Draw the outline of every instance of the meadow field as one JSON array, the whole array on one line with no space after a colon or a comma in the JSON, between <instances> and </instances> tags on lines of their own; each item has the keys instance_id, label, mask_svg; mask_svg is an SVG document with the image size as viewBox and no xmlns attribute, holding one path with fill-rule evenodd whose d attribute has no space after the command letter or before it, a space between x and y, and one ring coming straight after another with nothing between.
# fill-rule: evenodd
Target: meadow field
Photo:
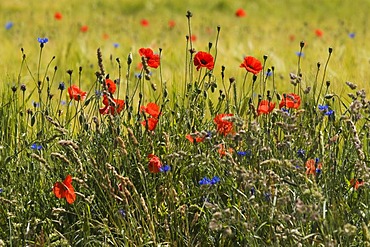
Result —
<instances>
[{"instance_id":1,"label":"meadow field","mask_svg":"<svg viewBox=\"0 0 370 247\"><path fill-rule=\"evenodd\" d=\"M367 11L370 7L370 1L323 0L319 1L290 0L274 1L210 1L194 0L178 2L166 0L136 1L121 0L49 1L29 1L13 0L0 3L0 160L0 246L370 246L370 194L369 190L370 170L370 102L368 97L370 72L370 49Z\"/></svg>"}]
</instances>

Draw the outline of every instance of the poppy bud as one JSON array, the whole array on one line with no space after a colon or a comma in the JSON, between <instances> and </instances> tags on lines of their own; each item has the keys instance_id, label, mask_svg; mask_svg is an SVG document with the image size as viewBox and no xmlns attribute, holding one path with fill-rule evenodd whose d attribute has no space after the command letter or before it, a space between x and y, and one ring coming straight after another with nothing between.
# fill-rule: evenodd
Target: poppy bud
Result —
<instances>
[{"instance_id":1,"label":"poppy bud","mask_svg":"<svg viewBox=\"0 0 370 247\"><path fill-rule=\"evenodd\" d=\"M67 73L71 76L73 72L73 70L67 70Z\"/></svg>"},{"instance_id":2,"label":"poppy bud","mask_svg":"<svg viewBox=\"0 0 370 247\"><path fill-rule=\"evenodd\" d=\"M234 77L230 77L229 80L231 85L233 82L235 82L235 78Z\"/></svg>"},{"instance_id":3,"label":"poppy bud","mask_svg":"<svg viewBox=\"0 0 370 247\"><path fill-rule=\"evenodd\" d=\"M11 88L13 92L16 92L17 88L16 86L12 86Z\"/></svg>"},{"instance_id":4,"label":"poppy bud","mask_svg":"<svg viewBox=\"0 0 370 247\"><path fill-rule=\"evenodd\" d=\"M326 86L329 87L330 85L330 81L326 81Z\"/></svg>"},{"instance_id":5,"label":"poppy bud","mask_svg":"<svg viewBox=\"0 0 370 247\"><path fill-rule=\"evenodd\" d=\"M267 61L268 55L264 55L263 58L266 62L266 59Z\"/></svg>"},{"instance_id":6,"label":"poppy bud","mask_svg":"<svg viewBox=\"0 0 370 247\"><path fill-rule=\"evenodd\" d=\"M191 13L188 9L186 16L189 20L192 16L192 11Z\"/></svg>"},{"instance_id":7,"label":"poppy bud","mask_svg":"<svg viewBox=\"0 0 370 247\"><path fill-rule=\"evenodd\" d=\"M305 44L304 40L303 42L302 40L300 43L300 48L303 48Z\"/></svg>"},{"instance_id":8,"label":"poppy bud","mask_svg":"<svg viewBox=\"0 0 370 247\"><path fill-rule=\"evenodd\" d=\"M321 63L319 61L317 64L317 68L319 69L321 65Z\"/></svg>"},{"instance_id":9,"label":"poppy bud","mask_svg":"<svg viewBox=\"0 0 370 247\"><path fill-rule=\"evenodd\" d=\"M330 46L328 50L329 52L329 54L331 54L333 50L332 46L331 48Z\"/></svg>"},{"instance_id":10,"label":"poppy bud","mask_svg":"<svg viewBox=\"0 0 370 247\"><path fill-rule=\"evenodd\" d=\"M209 42L208 45L209 51L211 49L213 44L211 43L213 42Z\"/></svg>"},{"instance_id":11,"label":"poppy bud","mask_svg":"<svg viewBox=\"0 0 370 247\"><path fill-rule=\"evenodd\" d=\"M20 87L21 91L24 91L22 92L26 91L26 85L24 84L23 83Z\"/></svg>"}]
</instances>

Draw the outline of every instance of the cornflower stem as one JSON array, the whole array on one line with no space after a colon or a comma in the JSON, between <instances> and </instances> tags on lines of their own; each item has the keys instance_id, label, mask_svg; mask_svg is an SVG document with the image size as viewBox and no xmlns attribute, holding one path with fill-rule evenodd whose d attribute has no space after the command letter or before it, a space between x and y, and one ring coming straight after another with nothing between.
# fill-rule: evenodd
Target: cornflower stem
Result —
<instances>
[{"instance_id":1,"label":"cornflower stem","mask_svg":"<svg viewBox=\"0 0 370 247\"><path fill-rule=\"evenodd\" d=\"M326 75L326 73L329 61L331 57L332 52L332 48L329 48L329 54L326 62L324 68L323 76L319 92L317 98L315 105L316 106L317 106L319 101L320 97L323 87Z\"/></svg>"}]
</instances>

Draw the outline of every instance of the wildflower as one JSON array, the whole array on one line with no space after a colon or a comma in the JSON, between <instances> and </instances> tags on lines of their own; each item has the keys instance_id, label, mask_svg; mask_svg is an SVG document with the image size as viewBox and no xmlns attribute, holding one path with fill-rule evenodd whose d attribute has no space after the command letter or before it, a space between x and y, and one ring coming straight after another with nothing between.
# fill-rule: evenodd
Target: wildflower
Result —
<instances>
[{"instance_id":1,"label":"wildflower","mask_svg":"<svg viewBox=\"0 0 370 247\"><path fill-rule=\"evenodd\" d=\"M300 96L297 95L293 93L289 93L291 94L283 94L283 97L279 105L280 110L282 107L289 108L298 109L300 105L301 101Z\"/></svg>"},{"instance_id":2,"label":"wildflower","mask_svg":"<svg viewBox=\"0 0 370 247\"><path fill-rule=\"evenodd\" d=\"M199 185L207 185L211 184L211 180L209 178L205 177L203 178L199 181Z\"/></svg>"},{"instance_id":3,"label":"wildflower","mask_svg":"<svg viewBox=\"0 0 370 247\"><path fill-rule=\"evenodd\" d=\"M295 35L291 34L290 36L289 34L289 39L290 41L294 41L295 39Z\"/></svg>"},{"instance_id":4,"label":"wildflower","mask_svg":"<svg viewBox=\"0 0 370 247\"><path fill-rule=\"evenodd\" d=\"M57 20L61 20L63 17L61 13L60 12L56 12L54 15L54 18Z\"/></svg>"},{"instance_id":5,"label":"wildflower","mask_svg":"<svg viewBox=\"0 0 370 247\"><path fill-rule=\"evenodd\" d=\"M213 185L219 182L220 182L220 178L218 176L214 176L211 180L210 182L212 186Z\"/></svg>"},{"instance_id":6,"label":"wildflower","mask_svg":"<svg viewBox=\"0 0 370 247\"><path fill-rule=\"evenodd\" d=\"M271 193L267 192L265 192L264 195L264 197L266 201L270 201L271 199Z\"/></svg>"},{"instance_id":7,"label":"wildflower","mask_svg":"<svg viewBox=\"0 0 370 247\"><path fill-rule=\"evenodd\" d=\"M304 57L304 53L299 51L297 51L296 54L298 57Z\"/></svg>"},{"instance_id":8,"label":"wildflower","mask_svg":"<svg viewBox=\"0 0 370 247\"><path fill-rule=\"evenodd\" d=\"M103 39L106 40L110 39L109 38L109 35L106 33L103 34Z\"/></svg>"},{"instance_id":9,"label":"wildflower","mask_svg":"<svg viewBox=\"0 0 370 247\"><path fill-rule=\"evenodd\" d=\"M269 77L273 75L273 74L272 70L268 70L267 72L266 70L266 76Z\"/></svg>"},{"instance_id":10,"label":"wildflower","mask_svg":"<svg viewBox=\"0 0 370 247\"><path fill-rule=\"evenodd\" d=\"M58 90L62 90L61 91L65 90L65 86L64 82L60 82L58 88Z\"/></svg>"},{"instance_id":11,"label":"wildflower","mask_svg":"<svg viewBox=\"0 0 370 247\"><path fill-rule=\"evenodd\" d=\"M104 115L109 113L113 115L118 114L124 109L125 102L123 101L125 100L117 99L112 99L113 102L110 102L107 95L104 94L103 97L103 105L104 103L105 107L99 109L99 112Z\"/></svg>"},{"instance_id":12,"label":"wildflower","mask_svg":"<svg viewBox=\"0 0 370 247\"><path fill-rule=\"evenodd\" d=\"M166 173L170 171L171 169L172 168L168 165L163 165L165 166L161 166L159 170L160 170L160 172Z\"/></svg>"},{"instance_id":13,"label":"wildflower","mask_svg":"<svg viewBox=\"0 0 370 247\"><path fill-rule=\"evenodd\" d=\"M155 118L159 118L158 117L160 114L160 109L158 105L155 103L151 102L146 105L148 106L141 106L140 109L141 112L145 112Z\"/></svg>"},{"instance_id":14,"label":"wildflower","mask_svg":"<svg viewBox=\"0 0 370 247\"><path fill-rule=\"evenodd\" d=\"M140 22L141 26L145 27L149 26L149 21L145 19L142 19Z\"/></svg>"},{"instance_id":15,"label":"wildflower","mask_svg":"<svg viewBox=\"0 0 370 247\"><path fill-rule=\"evenodd\" d=\"M32 101L32 104L34 108L36 108L40 106L40 103L38 102Z\"/></svg>"},{"instance_id":16,"label":"wildflower","mask_svg":"<svg viewBox=\"0 0 370 247\"><path fill-rule=\"evenodd\" d=\"M228 153L233 153L234 150L231 148L229 148L226 150L223 144L219 144L219 147L218 152L222 158L224 156Z\"/></svg>"},{"instance_id":17,"label":"wildflower","mask_svg":"<svg viewBox=\"0 0 370 247\"><path fill-rule=\"evenodd\" d=\"M30 148L34 150L41 150L42 149L42 145L38 145L35 143L33 143Z\"/></svg>"},{"instance_id":18,"label":"wildflower","mask_svg":"<svg viewBox=\"0 0 370 247\"><path fill-rule=\"evenodd\" d=\"M115 94L114 93L116 90L116 86L115 82L110 79L106 79L104 83L105 85L105 86L111 94Z\"/></svg>"},{"instance_id":19,"label":"wildflower","mask_svg":"<svg viewBox=\"0 0 370 247\"><path fill-rule=\"evenodd\" d=\"M217 126L217 132L226 136L227 135L233 131L233 123L225 119L225 118L233 116L233 114L219 114L214 118L214 122Z\"/></svg>"},{"instance_id":20,"label":"wildflower","mask_svg":"<svg viewBox=\"0 0 370 247\"><path fill-rule=\"evenodd\" d=\"M5 29L8 30L12 28L14 24L12 24L14 23L10 21L5 24Z\"/></svg>"},{"instance_id":21,"label":"wildflower","mask_svg":"<svg viewBox=\"0 0 370 247\"><path fill-rule=\"evenodd\" d=\"M191 142L192 143L196 143L203 142L206 136L203 136L198 132L195 133L186 135L185 138Z\"/></svg>"},{"instance_id":22,"label":"wildflower","mask_svg":"<svg viewBox=\"0 0 370 247\"><path fill-rule=\"evenodd\" d=\"M170 20L168 23L169 28L172 29L174 28L176 24L174 20Z\"/></svg>"},{"instance_id":23,"label":"wildflower","mask_svg":"<svg viewBox=\"0 0 370 247\"><path fill-rule=\"evenodd\" d=\"M244 68L249 72L253 73L255 75L259 73L263 68L263 67L260 61L257 59L251 56L247 56L246 58L245 56L243 63L239 66L242 68Z\"/></svg>"},{"instance_id":24,"label":"wildflower","mask_svg":"<svg viewBox=\"0 0 370 247\"><path fill-rule=\"evenodd\" d=\"M314 161L314 159L307 160L306 163L306 175L319 175L321 173L322 167L322 163L319 163L319 159L317 157Z\"/></svg>"},{"instance_id":25,"label":"wildflower","mask_svg":"<svg viewBox=\"0 0 370 247\"><path fill-rule=\"evenodd\" d=\"M321 111L327 111L329 107L328 105L318 105L318 109Z\"/></svg>"},{"instance_id":26,"label":"wildflower","mask_svg":"<svg viewBox=\"0 0 370 247\"><path fill-rule=\"evenodd\" d=\"M118 48L119 47L119 43L113 43L114 48Z\"/></svg>"},{"instance_id":27,"label":"wildflower","mask_svg":"<svg viewBox=\"0 0 370 247\"><path fill-rule=\"evenodd\" d=\"M268 114L272 112L275 107L275 103L272 102L267 100L261 100L259 104L257 110L258 115L264 114Z\"/></svg>"},{"instance_id":28,"label":"wildflower","mask_svg":"<svg viewBox=\"0 0 370 247\"><path fill-rule=\"evenodd\" d=\"M158 68L158 67L160 64L160 58L158 54L154 54L152 49L148 48L140 48L139 51L140 56L145 57L146 59L147 65L152 68Z\"/></svg>"},{"instance_id":29,"label":"wildflower","mask_svg":"<svg viewBox=\"0 0 370 247\"><path fill-rule=\"evenodd\" d=\"M40 44L41 45L46 44L48 42L48 38L40 38L39 36L38 41Z\"/></svg>"},{"instance_id":30,"label":"wildflower","mask_svg":"<svg viewBox=\"0 0 370 247\"><path fill-rule=\"evenodd\" d=\"M323 31L320 29L316 29L315 31L315 35L318 37L322 37L323 35Z\"/></svg>"},{"instance_id":31,"label":"wildflower","mask_svg":"<svg viewBox=\"0 0 370 247\"><path fill-rule=\"evenodd\" d=\"M153 173L159 173L160 171L161 166L162 168L162 164L159 158L159 157L156 156L152 154L149 154L148 156L149 160L150 158L148 166L150 172Z\"/></svg>"},{"instance_id":32,"label":"wildflower","mask_svg":"<svg viewBox=\"0 0 370 247\"><path fill-rule=\"evenodd\" d=\"M21 84L20 89L23 93L24 92L26 91L26 85L25 84Z\"/></svg>"},{"instance_id":33,"label":"wildflower","mask_svg":"<svg viewBox=\"0 0 370 247\"><path fill-rule=\"evenodd\" d=\"M333 110L329 110L325 112L325 115L330 117L330 116L334 115L334 111Z\"/></svg>"},{"instance_id":34,"label":"wildflower","mask_svg":"<svg viewBox=\"0 0 370 247\"><path fill-rule=\"evenodd\" d=\"M305 150L301 149L300 148L297 152L297 156L301 158L304 158L305 154Z\"/></svg>"},{"instance_id":35,"label":"wildflower","mask_svg":"<svg viewBox=\"0 0 370 247\"><path fill-rule=\"evenodd\" d=\"M246 15L246 13L244 9L240 8L236 10L235 15L238 17L245 17Z\"/></svg>"},{"instance_id":36,"label":"wildflower","mask_svg":"<svg viewBox=\"0 0 370 247\"><path fill-rule=\"evenodd\" d=\"M149 129L147 130L153 131L155 129L158 122L158 119L156 118L151 117L147 119L142 121L141 124L146 127Z\"/></svg>"},{"instance_id":37,"label":"wildflower","mask_svg":"<svg viewBox=\"0 0 370 247\"><path fill-rule=\"evenodd\" d=\"M90 28L86 25L84 25L80 27L80 31L84 33L86 33L88 30Z\"/></svg>"},{"instance_id":38,"label":"wildflower","mask_svg":"<svg viewBox=\"0 0 370 247\"><path fill-rule=\"evenodd\" d=\"M204 67L210 70L212 70L214 67L214 60L213 56L209 53L201 51L200 51L196 53L194 57L194 64L197 68L197 70Z\"/></svg>"},{"instance_id":39,"label":"wildflower","mask_svg":"<svg viewBox=\"0 0 370 247\"><path fill-rule=\"evenodd\" d=\"M350 186L354 188L356 190L357 190L362 186L364 185L364 181L361 179L356 179L354 178L350 180Z\"/></svg>"},{"instance_id":40,"label":"wildflower","mask_svg":"<svg viewBox=\"0 0 370 247\"><path fill-rule=\"evenodd\" d=\"M246 157L244 156L250 157L252 154L253 153L249 150L245 151L237 151L237 155L239 156Z\"/></svg>"},{"instance_id":41,"label":"wildflower","mask_svg":"<svg viewBox=\"0 0 370 247\"><path fill-rule=\"evenodd\" d=\"M53 188L53 192L56 197L60 199L63 198L65 198L68 203L71 204L76 200L76 195L74 189L72 185L72 179L71 175L67 175L67 176L63 182L57 182L55 183Z\"/></svg>"},{"instance_id":42,"label":"wildflower","mask_svg":"<svg viewBox=\"0 0 370 247\"><path fill-rule=\"evenodd\" d=\"M86 98L87 92L82 91L78 86L74 85L73 85L69 87L68 90L69 95L70 99L75 99L73 100L80 101L80 100L82 101Z\"/></svg>"},{"instance_id":43,"label":"wildflower","mask_svg":"<svg viewBox=\"0 0 370 247\"><path fill-rule=\"evenodd\" d=\"M348 34L349 37L353 39L353 37L354 39L356 34L353 32L352 32Z\"/></svg>"},{"instance_id":44,"label":"wildflower","mask_svg":"<svg viewBox=\"0 0 370 247\"><path fill-rule=\"evenodd\" d=\"M118 211L121 216L124 217L126 216L126 212L122 209L119 209Z\"/></svg>"},{"instance_id":45,"label":"wildflower","mask_svg":"<svg viewBox=\"0 0 370 247\"><path fill-rule=\"evenodd\" d=\"M3 193L4 189L3 191L3 188L0 188L0 193Z\"/></svg>"},{"instance_id":46,"label":"wildflower","mask_svg":"<svg viewBox=\"0 0 370 247\"><path fill-rule=\"evenodd\" d=\"M193 34L193 36L192 34L190 38L192 42L195 42L197 40L197 36Z\"/></svg>"}]
</instances>

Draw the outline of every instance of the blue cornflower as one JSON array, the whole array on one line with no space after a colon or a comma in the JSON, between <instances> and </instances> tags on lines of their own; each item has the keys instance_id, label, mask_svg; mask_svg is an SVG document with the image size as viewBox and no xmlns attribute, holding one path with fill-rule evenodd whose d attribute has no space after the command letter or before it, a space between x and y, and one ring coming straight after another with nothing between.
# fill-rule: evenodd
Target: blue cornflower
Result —
<instances>
[{"instance_id":1,"label":"blue cornflower","mask_svg":"<svg viewBox=\"0 0 370 247\"><path fill-rule=\"evenodd\" d=\"M348 34L349 37L353 39L354 37L355 39L355 34L356 36L355 32L352 32Z\"/></svg>"},{"instance_id":2,"label":"blue cornflower","mask_svg":"<svg viewBox=\"0 0 370 247\"><path fill-rule=\"evenodd\" d=\"M265 192L264 195L266 201L270 201L271 198L271 194L269 192Z\"/></svg>"},{"instance_id":3,"label":"blue cornflower","mask_svg":"<svg viewBox=\"0 0 370 247\"><path fill-rule=\"evenodd\" d=\"M220 182L220 178L218 176L214 176L211 180L211 184L213 185L219 182Z\"/></svg>"},{"instance_id":4,"label":"blue cornflower","mask_svg":"<svg viewBox=\"0 0 370 247\"><path fill-rule=\"evenodd\" d=\"M95 93L96 97L99 98L103 96L103 92L98 90L96 90Z\"/></svg>"},{"instance_id":5,"label":"blue cornflower","mask_svg":"<svg viewBox=\"0 0 370 247\"><path fill-rule=\"evenodd\" d=\"M36 108L40 106L40 103L33 101L32 104L34 108Z\"/></svg>"},{"instance_id":6,"label":"blue cornflower","mask_svg":"<svg viewBox=\"0 0 370 247\"><path fill-rule=\"evenodd\" d=\"M165 166L161 166L159 170L161 171L159 172L163 172L166 173L170 171L171 169L172 168L168 165L163 165Z\"/></svg>"},{"instance_id":7,"label":"blue cornflower","mask_svg":"<svg viewBox=\"0 0 370 247\"><path fill-rule=\"evenodd\" d=\"M116 49L117 47L118 49L119 45L118 43L114 43L113 45Z\"/></svg>"},{"instance_id":8,"label":"blue cornflower","mask_svg":"<svg viewBox=\"0 0 370 247\"><path fill-rule=\"evenodd\" d=\"M211 184L211 180L209 178L205 177L203 178L199 181L199 185L207 185Z\"/></svg>"},{"instance_id":9,"label":"blue cornflower","mask_svg":"<svg viewBox=\"0 0 370 247\"><path fill-rule=\"evenodd\" d=\"M46 44L48 42L48 38L38 38L38 42L41 44Z\"/></svg>"},{"instance_id":10,"label":"blue cornflower","mask_svg":"<svg viewBox=\"0 0 370 247\"><path fill-rule=\"evenodd\" d=\"M5 24L5 29L8 30L12 28L14 24L12 24L14 23L10 21Z\"/></svg>"},{"instance_id":11,"label":"blue cornflower","mask_svg":"<svg viewBox=\"0 0 370 247\"><path fill-rule=\"evenodd\" d=\"M320 168L316 168L316 175L320 175L322 170Z\"/></svg>"},{"instance_id":12,"label":"blue cornflower","mask_svg":"<svg viewBox=\"0 0 370 247\"><path fill-rule=\"evenodd\" d=\"M42 145L38 145L35 143L34 142L31 146L31 149L36 150L41 150L42 149Z\"/></svg>"},{"instance_id":13,"label":"blue cornflower","mask_svg":"<svg viewBox=\"0 0 370 247\"><path fill-rule=\"evenodd\" d=\"M60 82L59 87L58 85L58 89L62 91L65 90L65 86L64 82Z\"/></svg>"},{"instance_id":14,"label":"blue cornflower","mask_svg":"<svg viewBox=\"0 0 370 247\"><path fill-rule=\"evenodd\" d=\"M315 164L318 164L319 160L320 162L319 158L315 158Z\"/></svg>"},{"instance_id":15,"label":"blue cornflower","mask_svg":"<svg viewBox=\"0 0 370 247\"><path fill-rule=\"evenodd\" d=\"M3 188L0 188L0 193L2 193L3 192Z\"/></svg>"},{"instance_id":16,"label":"blue cornflower","mask_svg":"<svg viewBox=\"0 0 370 247\"><path fill-rule=\"evenodd\" d=\"M304 158L305 154L305 150L301 149L300 148L297 152L297 156L301 158Z\"/></svg>"},{"instance_id":17,"label":"blue cornflower","mask_svg":"<svg viewBox=\"0 0 370 247\"><path fill-rule=\"evenodd\" d=\"M66 101L64 100L63 99L60 103L62 104L60 105L66 105Z\"/></svg>"},{"instance_id":18,"label":"blue cornflower","mask_svg":"<svg viewBox=\"0 0 370 247\"><path fill-rule=\"evenodd\" d=\"M266 71L266 76L268 77L273 75L271 74L273 74L271 70L267 70L269 71Z\"/></svg>"},{"instance_id":19,"label":"blue cornflower","mask_svg":"<svg viewBox=\"0 0 370 247\"><path fill-rule=\"evenodd\" d=\"M304 53L299 51L297 51L296 54L298 57L304 57Z\"/></svg>"},{"instance_id":20,"label":"blue cornflower","mask_svg":"<svg viewBox=\"0 0 370 247\"><path fill-rule=\"evenodd\" d=\"M327 105L319 105L318 108L320 111L324 111L328 110L329 106Z\"/></svg>"},{"instance_id":21,"label":"blue cornflower","mask_svg":"<svg viewBox=\"0 0 370 247\"><path fill-rule=\"evenodd\" d=\"M252 196L255 195L255 188L253 187L251 187L250 192Z\"/></svg>"},{"instance_id":22,"label":"blue cornflower","mask_svg":"<svg viewBox=\"0 0 370 247\"><path fill-rule=\"evenodd\" d=\"M330 116L334 114L334 111L333 110L329 110L325 112L325 115Z\"/></svg>"},{"instance_id":23,"label":"blue cornflower","mask_svg":"<svg viewBox=\"0 0 370 247\"><path fill-rule=\"evenodd\" d=\"M126 212L122 209L119 209L118 211L122 217L125 217L126 216Z\"/></svg>"},{"instance_id":24,"label":"blue cornflower","mask_svg":"<svg viewBox=\"0 0 370 247\"><path fill-rule=\"evenodd\" d=\"M245 156L250 157L252 154L251 150L246 150L248 151L239 151L238 150L237 155L244 157Z\"/></svg>"},{"instance_id":25,"label":"blue cornflower","mask_svg":"<svg viewBox=\"0 0 370 247\"><path fill-rule=\"evenodd\" d=\"M142 77L142 74L140 73L135 73L135 77L139 79L143 78Z\"/></svg>"}]
</instances>

